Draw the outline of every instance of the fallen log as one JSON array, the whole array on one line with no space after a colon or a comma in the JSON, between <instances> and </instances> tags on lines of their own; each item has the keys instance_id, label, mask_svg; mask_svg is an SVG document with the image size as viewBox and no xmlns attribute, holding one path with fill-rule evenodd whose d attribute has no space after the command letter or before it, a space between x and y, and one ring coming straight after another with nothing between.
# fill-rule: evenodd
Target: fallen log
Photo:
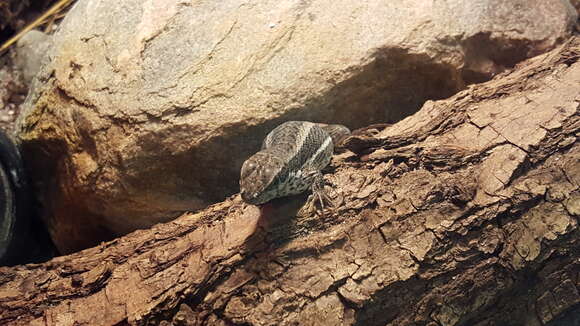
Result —
<instances>
[{"instance_id":1,"label":"fallen log","mask_svg":"<svg viewBox=\"0 0 580 326\"><path fill-rule=\"evenodd\" d=\"M499 325L509 324L546 325L572 324L580 309L579 280L580 147L578 143L580 87L580 38L576 37L549 53L532 59L484 84L474 85L446 100L426 103L420 111L392 126L380 125L359 132L344 141L349 150L335 157L325 176L335 208L322 212L300 209L307 196L279 199L261 208L244 204L237 195L199 212L88 249L44 263L0 269L0 325L115 325L119 324L238 325Z\"/></svg>"}]
</instances>

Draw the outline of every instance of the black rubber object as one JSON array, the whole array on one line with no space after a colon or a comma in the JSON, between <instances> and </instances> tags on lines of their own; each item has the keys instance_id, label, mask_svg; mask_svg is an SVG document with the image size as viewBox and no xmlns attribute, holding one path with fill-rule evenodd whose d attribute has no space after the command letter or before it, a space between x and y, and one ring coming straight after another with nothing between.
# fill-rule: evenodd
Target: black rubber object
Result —
<instances>
[{"instance_id":1,"label":"black rubber object","mask_svg":"<svg viewBox=\"0 0 580 326\"><path fill-rule=\"evenodd\" d=\"M11 265L38 261L46 259L52 250L44 225L40 221L34 214L34 210L32 198L21 157L17 147L11 139L0 131L0 266Z\"/></svg>"}]
</instances>

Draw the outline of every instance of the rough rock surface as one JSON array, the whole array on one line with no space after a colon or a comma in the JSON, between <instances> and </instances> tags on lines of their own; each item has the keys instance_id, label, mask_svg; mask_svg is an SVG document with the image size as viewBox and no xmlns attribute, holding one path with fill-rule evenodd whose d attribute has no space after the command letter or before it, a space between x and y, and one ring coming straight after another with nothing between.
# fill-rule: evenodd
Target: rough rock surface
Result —
<instances>
[{"instance_id":1,"label":"rough rock surface","mask_svg":"<svg viewBox=\"0 0 580 326\"><path fill-rule=\"evenodd\" d=\"M550 53L529 60L514 71L456 94L450 99L427 103L418 113L390 127L373 127L348 139L347 146L356 152L336 155L325 178L334 190L329 192L336 204L334 211L322 216L297 213L307 196L280 199L261 211L235 196L203 210L145 230L138 231L108 243L44 263L0 269L0 325L164 325L360 325L425 326L577 326L580 309L580 230L578 223L580 200L580 38L575 38Z\"/></svg>"},{"instance_id":2,"label":"rough rock surface","mask_svg":"<svg viewBox=\"0 0 580 326\"><path fill-rule=\"evenodd\" d=\"M65 252L89 246L101 240L180 215L184 211L197 209L237 191L239 169L244 159L258 148L259 141L275 124L291 119L342 123L352 128L401 118L419 108L426 99L447 97L472 82L487 79L524 58L545 51L566 37L577 17L570 3L559 0L411 1L271 1L249 2L233 0L215 2L116 0L81 0L73 7L57 34L51 63L45 67L26 102L27 110L21 121L19 135L39 193L43 196L46 217L58 247Z\"/></svg>"}]
</instances>

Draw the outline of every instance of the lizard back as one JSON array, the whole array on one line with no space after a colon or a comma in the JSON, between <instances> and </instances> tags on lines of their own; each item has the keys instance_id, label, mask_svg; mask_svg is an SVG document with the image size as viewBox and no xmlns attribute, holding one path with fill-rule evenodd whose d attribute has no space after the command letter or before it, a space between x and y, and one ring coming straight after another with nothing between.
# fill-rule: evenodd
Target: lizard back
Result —
<instances>
[{"instance_id":1,"label":"lizard back","mask_svg":"<svg viewBox=\"0 0 580 326\"><path fill-rule=\"evenodd\" d=\"M330 162L333 150L333 144L330 135L317 124L305 121L290 121L280 125L271 131L264 140L262 146L262 150L270 152L284 159L288 162L288 170L292 171L311 168L322 169Z\"/></svg>"},{"instance_id":2,"label":"lizard back","mask_svg":"<svg viewBox=\"0 0 580 326\"><path fill-rule=\"evenodd\" d=\"M262 144L262 149L247 160L242 168L240 183L242 196L245 201L254 204L260 204L275 198L297 194L305 191L312 185L313 177L329 164L333 151L333 143L329 133L315 123L303 121L289 121L278 126L267 135Z\"/></svg>"}]
</instances>

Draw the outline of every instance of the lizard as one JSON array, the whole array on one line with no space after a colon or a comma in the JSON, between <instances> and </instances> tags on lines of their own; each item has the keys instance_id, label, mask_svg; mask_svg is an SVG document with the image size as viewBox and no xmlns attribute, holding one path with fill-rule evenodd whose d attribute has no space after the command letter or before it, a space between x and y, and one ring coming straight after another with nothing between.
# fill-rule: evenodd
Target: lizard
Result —
<instances>
[{"instance_id":1,"label":"lizard","mask_svg":"<svg viewBox=\"0 0 580 326\"><path fill-rule=\"evenodd\" d=\"M262 144L261 150L250 157L243 163L240 174L240 190L242 200L249 204L260 205L276 198L299 194L311 188L320 201L323 208L323 180L321 170L327 166L330 162L336 145L350 134L350 130L342 125L332 125L302 121L288 121L276 127L265 138Z\"/></svg>"}]
</instances>

